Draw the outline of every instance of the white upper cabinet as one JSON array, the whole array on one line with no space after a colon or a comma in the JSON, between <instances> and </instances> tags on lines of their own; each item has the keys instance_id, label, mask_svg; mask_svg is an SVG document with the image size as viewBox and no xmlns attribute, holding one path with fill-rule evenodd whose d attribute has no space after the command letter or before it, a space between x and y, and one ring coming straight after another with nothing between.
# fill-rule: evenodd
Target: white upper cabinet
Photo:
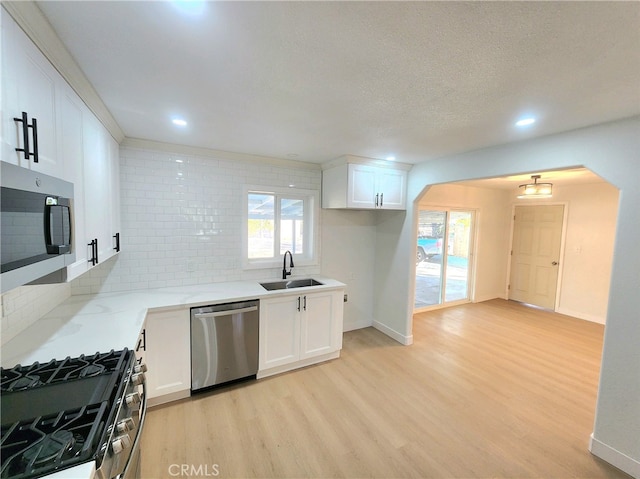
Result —
<instances>
[{"instance_id":1,"label":"white upper cabinet","mask_svg":"<svg viewBox=\"0 0 640 479\"><path fill-rule=\"evenodd\" d=\"M83 142L82 179L78 179L83 183L82 213L84 218L83 229L76 223L77 251L76 256L78 260L74 266L80 274L83 268L89 268L112 257L116 253L114 236L119 232L120 213L119 212L118 147L117 143L102 124L94 117L85 105L84 107L82 136ZM78 259L84 255L86 266L80 265ZM68 273L69 278L75 274L70 269Z\"/></svg>"},{"instance_id":2,"label":"white upper cabinet","mask_svg":"<svg viewBox=\"0 0 640 479\"><path fill-rule=\"evenodd\" d=\"M116 241L114 236L120 231L118 145L106 129L69 87L60 104L61 127L68 135L63 143L63 151L68 164L67 175L74 184L74 246L76 253L76 262L68 267L67 276L69 280L74 279L92 267L116 254Z\"/></svg>"},{"instance_id":3,"label":"white upper cabinet","mask_svg":"<svg viewBox=\"0 0 640 479\"><path fill-rule=\"evenodd\" d=\"M411 165L379 160L374 160L348 155L340 158L323 166L322 197L322 208L381 209L402 210L406 209L406 192L407 172Z\"/></svg>"},{"instance_id":4,"label":"white upper cabinet","mask_svg":"<svg viewBox=\"0 0 640 479\"><path fill-rule=\"evenodd\" d=\"M56 177L64 178L63 156L59 154L59 139L62 134L58 131L57 116L57 90L62 78L56 70L6 12L0 8L1 22L2 50L2 160Z\"/></svg>"},{"instance_id":5,"label":"white upper cabinet","mask_svg":"<svg viewBox=\"0 0 640 479\"><path fill-rule=\"evenodd\" d=\"M1 146L2 160L72 182L74 186L73 211L74 232L73 237L76 260L67 270L68 280L74 279L96 264L116 254L116 235L120 232L119 171L119 145L106 128L5 10L0 7L2 51L2 111ZM23 119L23 111L26 115L28 155L15 149L25 149L24 123L13 118ZM38 162L35 161L35 142L37 138ZM97 239L97 247L89 245Z\"/></svg>"}]
</instances>

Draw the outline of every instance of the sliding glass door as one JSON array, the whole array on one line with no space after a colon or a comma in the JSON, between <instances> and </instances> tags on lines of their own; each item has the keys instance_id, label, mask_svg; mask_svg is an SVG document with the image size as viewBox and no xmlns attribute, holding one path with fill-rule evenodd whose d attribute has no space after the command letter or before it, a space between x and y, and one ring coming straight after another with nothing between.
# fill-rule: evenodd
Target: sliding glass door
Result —
<instances>
[{"instance_id":1,"label":"sliding glass door","mask_svg":"<svg viewBox=\"0 0 640 479\"><path fill-rule=\"evenodd\" d=\"M473 225L474 215L473 211L448 209L421 209L419 212L416 265L416 274L415 309L426 309L447 303L468 301L470 296L469 280L470 276L470 261L472 254Z\"/></svg>"}]
</instances>

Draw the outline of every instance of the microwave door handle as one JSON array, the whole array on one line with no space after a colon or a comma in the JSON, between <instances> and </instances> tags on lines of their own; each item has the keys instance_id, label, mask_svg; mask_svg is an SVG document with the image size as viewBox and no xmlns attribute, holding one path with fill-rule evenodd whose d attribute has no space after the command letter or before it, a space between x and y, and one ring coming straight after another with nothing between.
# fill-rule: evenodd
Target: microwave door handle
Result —
<instances>
[{"instance_id":1,"label":"microwave door handle","mask_svg":"<svg viewBox=\"0 0 640 479\"><path fill-rule=\"evenodd\" d=\"M45 205L44 222L44 226L45 246L48 254L54 254L53 247L54 249L53 240L53 232L52 211L50 205Z\"/></svg>"}]
</instances>

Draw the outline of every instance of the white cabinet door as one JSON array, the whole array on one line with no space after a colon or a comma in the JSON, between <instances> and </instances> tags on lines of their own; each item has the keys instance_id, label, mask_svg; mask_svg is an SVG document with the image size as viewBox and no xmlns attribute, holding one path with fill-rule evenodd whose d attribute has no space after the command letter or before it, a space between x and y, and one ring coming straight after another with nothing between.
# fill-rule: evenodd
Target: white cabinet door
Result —
<instances>
[{"instance_id":1,"label":"white cabinet door","mask_svg":"<svg viewBox=\"0 0 640 479\"><path fill-rule=\"evenodd\" d=\"M60 124L65 139L61 143L61 152L69 161L66 177L74 183L74 246L76 253L76 262L69 266L67 273L68 280L74 279L92 267L93 250L90 244L94 239L98 239L98 262L102 262L116 254L114 235L120 230L119 197L119 151L118 144L76 94L67 86L59 96Z\"/></svg>"},{"instance_id":2,"label":"white cabinet door","mask_svg":"<svg viewBox=\"0 0 640 479\"><path fill-rule=\"evenodd\" d=\"M260 338L259 371L290 365L294 368L296 362L338 351L342 345L342 290L280 296L260 300ZM308 361L302 365L313 364Z\"/></svg>"},{"instance_id":3,"label":"white cabinet door","mask_svg":"<svg viewBox=\"0 0 640 479\"><path fill-rule=\"evenodd\" d=\"M259 369L263 370L291 363L298 360L300 343L299 299L299 295L286 295L260 301L260 336L259 359Z\"/></svg>"},{"instance_id":4,"label":"white cabinet door","mask_svg":"<svg viewBox=\"0 0 640 479\"><path fill-rule=\"evenodd\" d=\"M62 178L64 174L63 158L58 151L58 142L56 103L56 85L62 78L46 58L4 10L2 16L2 53L3 57L2 74L3 88L2 95L3 105L2 109L3 139L2 159L52 176ZM16 148L24 149L24 128L27 128L30 154L35 151L36 135L38 154L37 163L34 156L25 157L24 152L17 152ZM22 122L17 122L13 118L22 118L22 112L27 113L27 126ZM29 127L35 118L37 128Z\"/></svg>"},{"instance_id":5,"label":"white cabinet door","mask_svg":"<svg viewBox=\"0 0 640 479\"><path fill-rule=\"evenodd\" d=\"M348 169L349 180L348 193L348 199L347 206L350 208L376 208L375 198L377 193L376 186L376 169L370 166L358 164L349 164Z\"/></svg>"},{"instance_id":6,"label":"white cabinet door","mask_svg":"<svg viewBox=\"0 0 640 479\"><path fill-rule=\"evenodd\" d=\"M72 208L74 229L72 237L74 250L76 255L76 261L67 267L67 280L72 280L88 270L88 249L86 245L85 230L85 215L84 200L85 196L84 181L83 115L83 103L71 88L68 86L61 90L59 97L59 119L62 141L60 147L61 154L66 160L65 164L66 170L65 178L74 184L74 198Z\"/></svg>"},{"instance_id":7,"label":"white cabinet door","mask_svg":"<svg viewBox=\"0 0 640 479\"><path fill-rule=\"evenodd\" d=\"M342 310L342 291L328 291L302 295L302 310L300 332L301 343L300 348L300 359L303 359L330 353L341 348L342 324L338 309Z\"/></svg>"},{"instance_id":8,"label":"white cabinet door","mask_svg":"<svg viewBox=\"0 0 640 479\"><path fill-rule=\"evenodd\" d=\"M21 60L17 54L15 30L17 26L10 16L0 6L0 13L1 57L0 83L1 91L0 101L1 119L2 123L0 128L1 142L1 160L17 165L21 165L20 159L24 157L18 154L14 148L21 148L21 139L22 131L21 124L15 122L14 118L21 112L18 99L18 84L21 68L20 64Z\"/></svg>"},{"instance_id":9,"label":"white cabinet door","mask_svg":"<svg viewBox=\"0 0 640 479\"><path fill-rule=\"evenodd\" d=\"M405 195L407 172L402 170L353 163L348 165L348 179L347 208L370 209L406 209Z\"/></svg>"},{"instance_id":10,"label":"white cabinet door","mask_svg":"<svg viewBox=\"0 0 640 479\"><path fill-rule=\"evenodd\" d=\"M147 315L145 323L145 360L148 369L146 373L148 394L149 399L157 398L165 395L183 393L184 398L189 395L191 386L190 359L190 312L187 308L158 312L151 312ZM155 401L156 404L163 401Z\"/></svg>"},{"instance_id":11,"label":"white cabinet door","mask_svg":"<svg viewBox=\"0 0 640 479\"><path fill-rule=\"evenodd\" d=\"M91 259L91 247L87 245L94 239L98 239L98 261L102 262L115 254L112 228L113 194L111 141L111 137L102 124L86 109L83 125L84 143L84 169L85 241L89 257Z\"/></svg>"},{"instance_id":12,"label":"white cabinet door","mask_svg":"<svg viewBox=\"0 0 640 479\"><path fill-rule=\"evenodd\" d=\"M380 195L378 207L382 209L406 209L405 191L407 174L405 171L386 168L380 168L377 173L377 185L376 189Z\"/></svg>"},{"instance_id":13,"label":"white cabinet door","mask_svg":"<svg viewBox=\"0 0 640 479\"><path fill-rule=\"evenodd\" d=\"M119 157L119 146L116 140L109 135L108 139L109 147L110 181L109 203L111 210L111 225L109 233L112 237L111 250L110 255L117 254L120 250L115 248L120 245L121 220L120 205L120 180ZM115 235L118 235L118 239L116 239Z\"/></svg>"}]
</instances>

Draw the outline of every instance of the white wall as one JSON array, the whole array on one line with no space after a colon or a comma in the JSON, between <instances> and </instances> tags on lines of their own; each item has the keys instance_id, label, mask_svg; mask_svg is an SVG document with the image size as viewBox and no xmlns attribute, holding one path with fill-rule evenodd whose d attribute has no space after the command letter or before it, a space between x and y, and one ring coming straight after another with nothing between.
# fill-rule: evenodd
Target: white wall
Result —
<instances>
[{"instance_id":1,"label":"white wall","mask_svg":"<svg viewBox=\"0 0 640 479\"><path fill-rule=\"evenodd\" d=\"M509 215L509 193L503 190L490 189L451 184L431 186L419 200L421 208L434 207L438 206L468 209L476 211L475 232L476 230L475 286L471 300L477 302L497 298L506 298L506 275L508 264L507 252L509 247L510 230Z\"/></svg>"},{"instance_id":2,"label":"white wall","mask_svg":"<svg viewBox=\"0 0 640 479\"><path fill-rule=\"evenodd\" d=\"M412 244L415 240L416 201L427 185L532 172L585 166L621 190L619 208L599 389L591 451L595 454L634 476L640 477L640 373L640 273L640 214L640 190L636 187L640 162L640 117L628 119L532 140L489 148L419 164L410 171L408 186L408 209L405 216L396 216L379 225L376 232L376 254L378 261L376 269L388 272L384 279L376 276L375 293L374 325L405 344L412 341L412 314L411 291L415 267Z\"/></svg>"},{"instance_id":3,"label":"white wall","mask_svg":"<svg viewBox=\"0 0 640 479\"><path fill-rule=\"evenodd\" d=\"M375 259L376 212L370 211L336 210L325 209L322 213L322 273L347 284L348 302L344 304L344 332L373 325L373 280Z\"/></svg>"}]
</instances>

